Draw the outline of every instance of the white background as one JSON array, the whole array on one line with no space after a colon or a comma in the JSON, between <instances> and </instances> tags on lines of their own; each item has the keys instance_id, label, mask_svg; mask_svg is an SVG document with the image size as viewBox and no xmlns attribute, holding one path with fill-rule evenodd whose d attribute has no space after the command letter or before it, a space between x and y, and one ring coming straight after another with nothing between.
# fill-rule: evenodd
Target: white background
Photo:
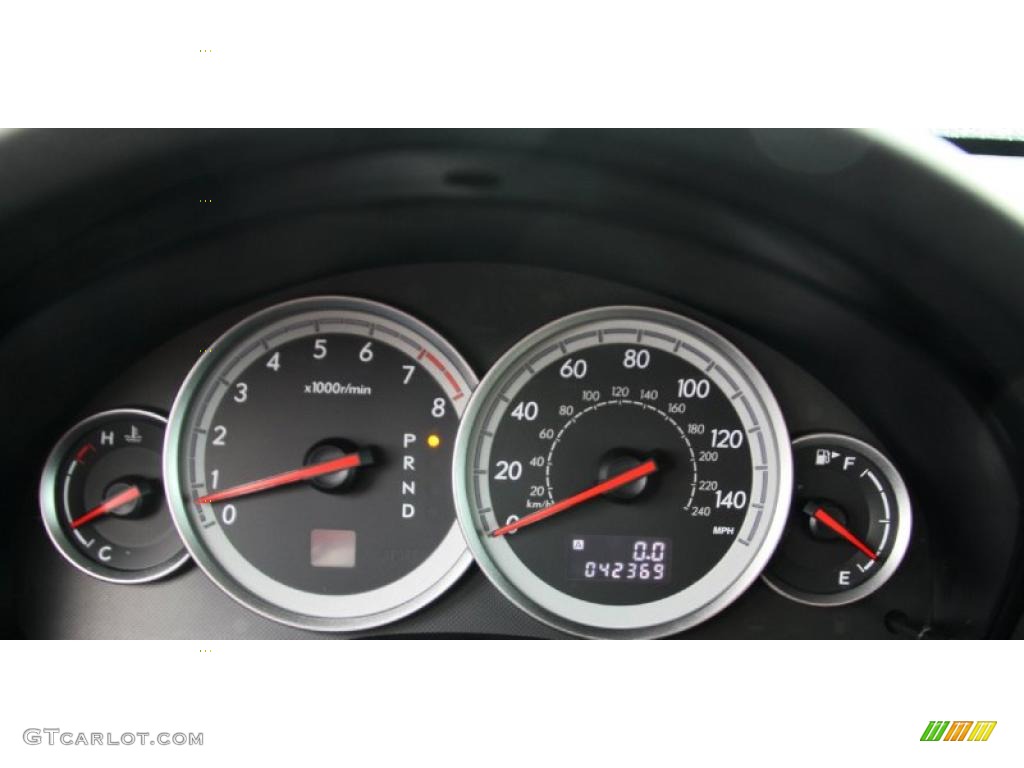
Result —
<instances>
[{"instance_id":1,"label":"white background","mask_svg":"<svg viewBox=\"0 0 1024 768\"><path fill-rule=\"evenodd\" d=\"M0 125L133 126L451 126L895 125L921 127L1024 128L1021 116L1023 4L1016 0L826 0L590 0L586 2L559 0L368 0L364 2L295 0L228 2L224 0L6 0L0 12Z\"/></svg>"},{"instance_id":2,"label":"white background","mask_svg":"<svg viewBox=\"0 0 1024 768\"><path fill-rule=\"evenodd\" d=\"M56 2L20 0L0 10L0 126L53 126L494 126L876 125L1024 131L1021 2L792 2L568 2L520 0L516 3L376 0L369 2ZM13 642L0 645L0 761L9 766L56 765L288 765L603 766L772 765L1020 765L1022 726L1021 643L872 643L805 642L549 643L463 641L378 643ZM31 727L86 731L203 731L204 747L55 747L23 745L22 732ZM920 743L919 737L930 719L999 720L988 743Z\"/></svg>"},{"instance_id":3,"label":"white background","mask_svg":"<svg viewBox=\"0 0 1024 768\"><path fill-rule=\"evenodd\" d=\"M0 756L8 766L235 765L443 766L460 768L708 766L1020 766L1023 751L1020 642L603 642L456 641L282 642L210 643L168 642L11 643L1 647L6 664ZM25 746L21 732L30 727L85 731L205 732L203 747L146 747ZM989 742L919 742L931 719L998 720Z\"/></svg>"}]
</instances>

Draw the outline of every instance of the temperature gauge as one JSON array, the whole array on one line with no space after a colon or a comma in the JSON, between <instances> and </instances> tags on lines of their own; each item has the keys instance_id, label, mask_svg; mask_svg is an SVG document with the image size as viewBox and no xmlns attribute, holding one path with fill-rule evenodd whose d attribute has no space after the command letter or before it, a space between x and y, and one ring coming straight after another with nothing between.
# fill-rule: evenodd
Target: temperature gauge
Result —
<instances>
[{"instance_id":1,"label":"temperature gauge","mask_svg":"<svg viewBox=\"0 0 1024 768\"><path fill-rule=\"evenodd\" d=\"M40 488L40 505L46 530L60 553L76 567L101 580L122 583L150 582L174 570L187 559L187 553L174 526L165 499L161 474L161 459L166 420L155 413L131 408L101 412L77 424L57 442L45 465Z\"/></svg>"},{"instance_id":2,"label":"temperature gauge","mask_svg":"<svg viewBox=\"0 0 1024 768\"><path fill-rule=\"evenodd\" d=\"M842 605L862 599L882 586L893 574L907 550L911 528L911 512L908 492L897 470L878 450L860 440L838 434L814 434L794 440L794 495L786 530L763 579L779 593L803 603L822 606Z\"/></svg>"}]
</instances>

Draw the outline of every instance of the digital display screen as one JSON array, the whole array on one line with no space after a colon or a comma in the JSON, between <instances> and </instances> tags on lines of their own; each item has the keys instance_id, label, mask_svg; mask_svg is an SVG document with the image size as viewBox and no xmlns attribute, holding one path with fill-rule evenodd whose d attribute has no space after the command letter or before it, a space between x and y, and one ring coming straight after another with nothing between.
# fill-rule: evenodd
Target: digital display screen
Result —
<instances>
[{"instance_id":1,"label":"digital display screen","mask_svg":"<svg viewBox=\"0 0 1024 768\"><path fill-rule=\"evenodd\" d=\"M671 540L658 538L627 536L593 535L570 536L569 542L569 578L575 580L604 581L617 581L633 583L663 583L669 579L671 563Z\"/></svg>"},{"instance_id":2,"label":"digital display screen","mask_svg":"<svg viewBox=\"0 0 1024 768\"><path fill-rule=\"evenodd\" d=\"M310 539L310 551L311 565L315 567L328 568L353 568L356 563L356 532L351 530L312 529Z\"/></svg>"}]
</instances>

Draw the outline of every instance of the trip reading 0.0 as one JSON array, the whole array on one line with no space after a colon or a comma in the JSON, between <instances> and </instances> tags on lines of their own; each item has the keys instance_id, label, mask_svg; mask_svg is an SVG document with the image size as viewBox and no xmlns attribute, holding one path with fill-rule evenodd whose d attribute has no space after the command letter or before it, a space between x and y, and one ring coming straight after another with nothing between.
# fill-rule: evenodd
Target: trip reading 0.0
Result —
<instances>
[{"instance_id":1,"label":"trip reading 0.0","mask_svg":"<svg viewBox=\"0 0 1024 768\"><path fill-rule=\"evenodd\" d=\"M569 578L574 580L613 581L644 583L661 583L670 577L671 553L671 540L629 536L591 535L570 537L569 546Z\"/></svg>"}]
</instances>

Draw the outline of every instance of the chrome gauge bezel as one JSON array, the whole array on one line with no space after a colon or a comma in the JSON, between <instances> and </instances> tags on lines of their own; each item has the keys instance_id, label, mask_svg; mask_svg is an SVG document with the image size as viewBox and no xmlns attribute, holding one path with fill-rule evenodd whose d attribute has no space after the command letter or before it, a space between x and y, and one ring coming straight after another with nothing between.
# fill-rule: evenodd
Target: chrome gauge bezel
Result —
<instances>
[{"instance_id":1,"label":"chrome gauge bezel","mask_svg":"<svg viewBox=\"0 0 1024 768\"><path fill-rule=\"evenodd\" d=\"M57 502L58 486L61 468L68 453L76 441L86 432L103 422L124 418L144 418L160 423L166 431L167 419L159 413L143 409L131 408L119 408L99 412L80 421L65 432L52 449L44 465L39 488L39 504L45 530L58 552L72 565L83 573L106 582L120 584L140 584L155 581L177 570L189 559L189 554L184 544L176 556L158 565L138 571L126 571L105 566L85 556L82 552L69 538L61 523Z\"/></svg>"},{"instance_id":2,"label":"chrome gauge bezel","mask_svg":"<svg viewBox=\"0 0 1024 768\"><path fill-rule=\"evenodd\" d=\"M352 632L378 627L404 618L436 599L458 580L472 561L455 518L440 545L418 566L401 579L372 591L346 596L327 596L335 607L321 612L293 610L246 587L216 556L198 531L189 508L184 502L187 489L184 481L184 432L193 414L195 399L213 373L217 371L243 346L283 325L300 323L309 318L328 319L353 318L411 332L424 342L423 347L451 362L469 392L478 382L471 368L450 342L422 321L392 306L364 298L325 295L296 299L273 305L248 316L220 336L194 365L180 389L171 410L164 451L164 474L172 517L193 559L218 587L238 603L271 620L302 629L336 632ZM386 606L367 611L367 595L385 590ZM468 397L452 405L460 415L467 406ZM257 572L257 567L245 560L244 565ZM280 583L281 590L300 592Z\"/></svg>"},{"instance_id":3,"label":"chrome gauge bezel","mask_svg":"<svg viewBox=\"0 0 1024 768\"><path fill-rule=\"evenodd\" d=\"M453 479L457 516L470 549L484 573L504 595L529 615L563 632L584 637L655 637L673 634L703 622L729 605L758 578L774 551L784 529L792 488L792 462L789 437L783 415L768 384L750 360L731 342L717 332L692 319L664 310L631 306L612 306L585 310L549 323L520 340L500 358L479 384L463 417L456 440ZM672 338L669 349L679 356L683 344L711 361L728 364L724 379L741 378L756 419L763 422L770 467L763 508L750 526L753 533L747 544L739 543L740 534L716 566L692 586L662 600L622 607L587 602L555 589L526 568L503 539L489 537L480 522L474 472L485 426L498 398L506 395L541 351L555 344L564 352L591 327L607 329L608 324L628 322ZM728 560L732 569L736 547L746 547L751 555L738 558L741 562L727 573L718 569ZM751 520L752 497L744 521L744 528Z\"/></svg>"},{"instance_id":4,"label":"chrome gauge bezel","mask_svg":"<svg viewBox=\"0 0 1024 768\"><path fill-rule=\"evenodd\" d=\"M909 493L903 479L894 465L881 451L865 441L844 434L822 432L803 435L793 441L794 449L809 445L827 445L843 447L862 455L878 467L893 490L896 522L896 533L892 549L882 565L870 578L858 585L844 591L830 594L818 594L799 590L773 579L767 569L762 576L763 581L778 594L801 604L817 607L834 607L847 605L860 600L874 593L888 582L901 563L908 549L912 530L912 511Z\"/></svg>"}]
</instances>

